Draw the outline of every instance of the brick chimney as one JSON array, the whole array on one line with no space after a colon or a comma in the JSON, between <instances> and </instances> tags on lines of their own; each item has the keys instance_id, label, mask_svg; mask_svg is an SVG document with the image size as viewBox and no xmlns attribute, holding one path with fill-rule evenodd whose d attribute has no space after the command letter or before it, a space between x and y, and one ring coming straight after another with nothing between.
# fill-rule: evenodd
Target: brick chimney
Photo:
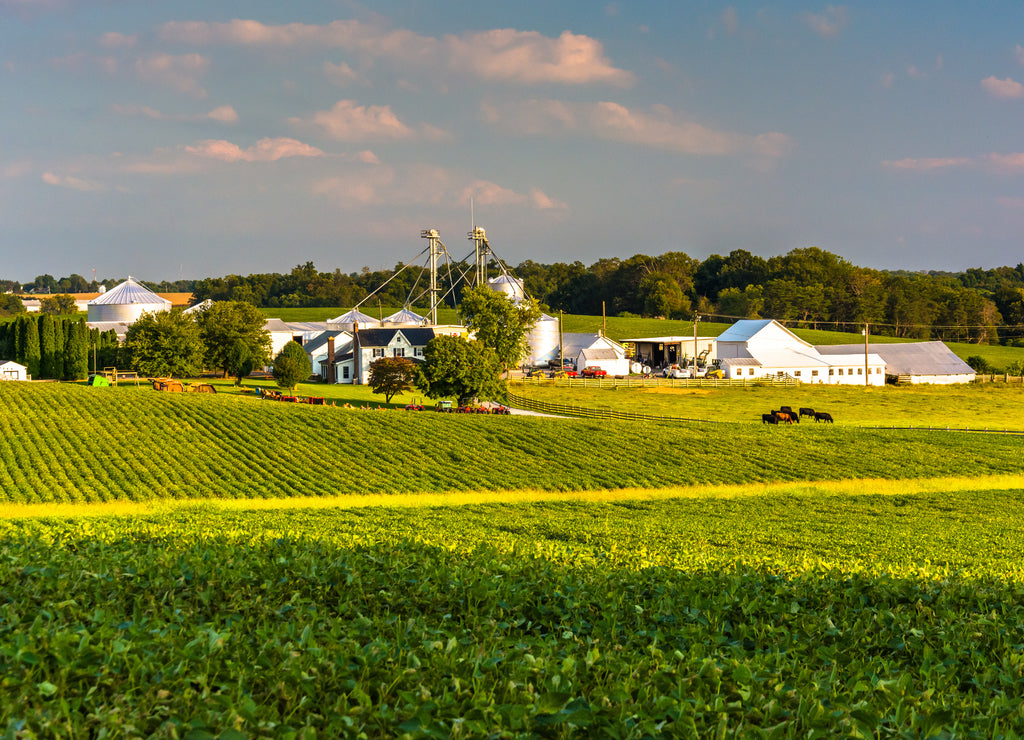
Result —
<instances>
[{"instance_id":1,"label":"brick chimney","mask_svg":"<svg viewBox=\"0 0 1024 740\"><path fill-rule=\"evenodd\" d=\"M327 368L326 379L329 384L334 384L336 381L335 354L335 338L332 336L327 339Z\"/></svg>"}]
</instances>

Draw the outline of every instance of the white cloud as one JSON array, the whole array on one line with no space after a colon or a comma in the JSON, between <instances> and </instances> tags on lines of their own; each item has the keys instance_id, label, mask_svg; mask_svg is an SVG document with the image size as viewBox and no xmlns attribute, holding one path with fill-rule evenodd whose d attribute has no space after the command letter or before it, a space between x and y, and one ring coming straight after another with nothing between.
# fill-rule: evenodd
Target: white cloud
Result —
<instances>
[{"instance_id":1,"label":"white cloud","mask_svg":"<svg viewBox=\"0 0 1024 740\"><path fill-rule=\"evenodd\" d=\"M600 41L565 30L558 38L547 37L538 32L498 29L445 36L439 39L404 30L391 30L354 20L336 21L323 25L294 23L274 26L251 20L234 19L223 24L194 21L166 23L159 28L160 37L168 41L206 46L223 44L254 47L301 48L338 48L360 54L369 59L385 60L406 70L435 75L439 71L474 76L484 79L526 84L579 84L602 83L624 86L634 83L633 73L615 67L605 56ZM344 74L340 68L333 71Z\"/></svg>"},{"instance_id":2,"label":"white cloud","mask_svg":"<svg viewBox=\"0 0 1024 740\"><path fill-rule=\"evenodd\" d=\"M358 153L357 158L360 161L367 164L380 164L380 161L376 155L370 150L365 150Z\"/></svg>"},{"instance_id":3,"label":"white cloud","mask_svg":"<svg viewBox=\"0 0 1024 740\"><path fill-rule=\"evenodd\" d=\"M116 32L107 32L102 35L99 42L102 47L110 49L129 49L134 47L138 41L138 35L127 35Z\"/></svg>"},{"instance_id":4,"label":"white cloud","mask_svg":"<svg viewBox=\"0 0 1024 740\"><path fill-rule=\"evenodd\" d=\"M981 80L981 85L984 90L994 97L1005 99L1015 99L1024 97L1024 85L1009 78L1001 80L993 76Z\"/></svg>"},{"instance_id":5,"label":"white cloud","mask_svg":"<svg viewBox=\"0 0 1024 740\"><path fill-rule=\"evenodd\" d=\"M358 106L354 100L341 100L329 111L316 112L310 119L290 118L289 123L301 127L315 127L336 140L354 142L371 140L402 139L411 139L417 136L416 132L398 119L389 106Z\"/></svg>"},{"instance_id":6,"label":"white cloud","mask_svg":"<svg viewBox=\"0 0 1024 740\"><path fill-rule=\"evenodd\" d=\"M323 66L324 75L335 84L341 86L345 86L362 81L361 76L350 67L347 63L342 63L337 65L326 61Z\"/></svg>"},{"instance_id":7,"label":"white cloud","mask_svg":"<svg viewBox=\"0 0 1024 740\"><path fill-rule=\"evenodd\" d=\"M105 190L105 187L96 182L67 175L58 175L51 172L44 172L41 177L42 181L49 185L67 188L83 192L95 192Z\"/></svg>"},{"instance_id":8,"label":"white cloud","mask_svg":"<svg viewBox=\"0 0 1024 740\"><path fill-rule=\"evenodd\" d=\"M720 18L723 26L728 34L732 35L736 33L738 29L738 14L734 6L728 6L721 14Z\"/></svg>"},{"instance_id":9,"label":"white cloud","mask_svg":"<svg viewBox=\"0 0 1024 740\"><path fill-rule=\"evenodd\" d=\"M462 190L457 201L461 204L469 203L471 198L477 205L504 205L524 203L527 197L510 189L502 187L495 183L482 180L478 180Z\"/></svg>"},{"instance_id":10,"label":"white cloud","mask_svg":"<svg viewBox=\"0 0 1024 740\"><path fill-rule=\"evenodd\" d=\"M984 158L984 162L991 168L997 172L1007 174L1024 172L1024 152L1018 152L1006 154L991 153Z\"/></svg>"},{"instance_id":11,"label":"white cloud","mask_svg":"<svg viewBox=\"0 0 1024 740\"><path fill-rule=\"evenodd\" d=\"M927 158L919 159L907 158L899 160L887 160L882 162L883 167L894 170L926 172L944 169L968 166L972 164L972 159L963 157L953 157L951 158Z\"/></svg>"},{"instance_id":12,"label":"white cloud","mask_svg":"<svg viewBox=\"0 0 1024 740\"><path fill-rule=\"evenodd\" d=\"M804 13L801 17L805 24L820 36L827 38L835 37L849 23L845 6L828 6L823 13Z\"/></svg>"},{"instance_id":13,"label":"white cloud","mask_svg":"<svg viewBox=\"0 0 1024 740\"><path fill-rule=\"evenodd\" d=\"M1018 44L1015 48L1014 52L1014 56L1018 63L1024 65L1024 47Z\"/></svg>"},{"instance_id":14,"label":"white cloud","mask_svg":"<svg viewBox=\"0 0 1024 740\"><path fill-rule=\"evenodd\" d=\"M271 162L290 157L318 157L325 156L323 151L291 138L264 138L245 150L227 140L203 140L185 148L186 152L196 156L210 158L228 162Z\"/></svg>"},{"instance_id":15,"label":"white cloud","mask_svg":"<svg viewBox=\"0 0 1024 740\"><path fill-rule=\"evenodd\" d=\"M199 83L199 78L205 75L209 67L209 59L199 54L193 53L179 56L164 54L158 54L145 58L140 58L135 61L134 70L141 80L154 83L184 93L204 98L206 93Z\"/></svg>"},{"instance_id":16,"label":"white cloud","mask_svg":"<svg viewBox=\"0 0 1024 740\"><path fill-rule=\"evenodd\" d=\"M793 147L792 138L777 132L749 135L714 129L689 120L665 106L654 106L646 111L635 111L615 102L600 102L595 104L573 103L550 100L534 100L519 104L512 104L500 107L488 104L482 108L484 119L513 133L535 135L568 131L587 134L599 138L684 154L728 156L751 156L766 160L774 160L786 155Z\"/></svg>"},{"instance_id":17,"label":"white cloud","mask_svg":"<svg viewBox=\"0 0 1024 740\"><path fill-rule=\"evenodd\" d=\"M144 117L156 120L185 121L202 121L211 120L221 123L232 124L238 122L238 115L232 106L226 105L217 107L206 113L192 114L167 114L147 106L141 106L126 104L112 104L111 109L115 114L127 117Z\"/></svg>"},{"instance_id":18,"label":"white cloud","mask_svg":"<svg viewBox=\"0 0 1024 740\"><path fill-rule=\"evenodd\" d=\"M534 207L540 210L568 210L567 204L561 201L556 200L550 197L541 190L533 187L530 191L530 200Z\"/></svg>"}]
</instances>

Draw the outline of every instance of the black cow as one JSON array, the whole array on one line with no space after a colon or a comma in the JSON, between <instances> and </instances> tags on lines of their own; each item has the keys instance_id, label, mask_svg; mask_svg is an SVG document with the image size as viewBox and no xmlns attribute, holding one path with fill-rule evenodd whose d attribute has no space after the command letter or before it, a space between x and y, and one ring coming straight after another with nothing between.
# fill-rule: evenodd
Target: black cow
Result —
<instances>
[{"instance_id":1,"label":"black cow","mask_svg":"<svg viewBox=\"0 0 1024 740\"><path fill-rule=\"evenodd\" d=\"M799 416L802 417L807 416L812 417L815 415L815 411L812 408L802 407L799 410Z\"/></svg>"},{"instance_id":2,"label":"black cow","mask_svg":"<svg viewBox=\"0 0 1024 740\"><path fill-rule=\"evenodd\" d=\"M779 410L788 413L796 415L795 414L795 413L791 407L787 406L781 406Z\"/></svg>"},{"instance_id":3,"label":"black cow","mask_svg":"<svg viewBox=\"0 0 1024 740\"><path fill-rule=\"evenodd\" d=\"M767 414L762 414L762 424L772 424L777 425L780 419L773 413Z\"/></svg>"},{"instance_id":4,"label":"black cow","mask_svg":"<svg viewBox=\"0 0 1024 740\"><path fill-rule=\"evenodd\" d=\"M835 423L830 413L824 412L815 412L814 417L816 422L820 422L823 421L829 423Z\"/></svg>"}]
</instances>

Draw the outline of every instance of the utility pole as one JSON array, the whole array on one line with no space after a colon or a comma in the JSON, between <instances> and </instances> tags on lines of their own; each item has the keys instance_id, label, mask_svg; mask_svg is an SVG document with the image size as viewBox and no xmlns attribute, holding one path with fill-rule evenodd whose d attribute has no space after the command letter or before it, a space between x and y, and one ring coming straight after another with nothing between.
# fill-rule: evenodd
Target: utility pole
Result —
<instances>
[{"instance_id":1,"label":"utility pole","mask_svg":"<svg viewBox=\"0 0 1024 740\"><path fill-rule=\"evenodd\" d=\"M607 337L606 324L606 318L605 301L602 301L602 336Z\"/></svg>"},{"instance_id":2,"label":"utility pole","mask_svg":"<svg viewBox=\"0 0 1024 740\"><path fill-rule=\"evenodd\" d=\"M694 342L693 346L694 350L693 361L693 371L691 377L696 379L697 373L697 351L698 331L697 326L700 319L699 315L695 313L693 323Z\"/></svg>"},{"instance_id":3,"label":"utility pole","mask_svg":"<svg viewBox=\"0 0 1024 740\"><path fill-rule=\"evenodd\" d=\"M562 310L559 308L559 371L564 370L564 347L563 343L562 320Z\"/></svg>"},{"instance_id":4,"label":"utility pole","mask_svg":"<svg viewBox=\"0 0 1024 740\"><path fill-rule=\"evenodd\" d=\"M869 347L869 323L865 321L864 330L864 357L865 379L865 386L870 385L868 357Z\"/></svg>"}]
</instances>

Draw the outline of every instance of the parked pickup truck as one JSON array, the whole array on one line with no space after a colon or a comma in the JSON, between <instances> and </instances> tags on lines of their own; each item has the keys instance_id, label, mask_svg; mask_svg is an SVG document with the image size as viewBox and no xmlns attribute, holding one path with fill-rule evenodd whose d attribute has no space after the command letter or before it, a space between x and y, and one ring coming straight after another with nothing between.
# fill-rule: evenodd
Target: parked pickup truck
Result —
<instances>
[{"instance_id":1,"label":"parked pickup truck","mask_svg":"<svg viewBox=\"0 0 1024 740\"><path fill-rule=\"evenodd\" d=\"M597 366L586 366L580 373L581 377L586 378L602 378L607 376L607 371Z\"/></svg>"}]
</instances>

